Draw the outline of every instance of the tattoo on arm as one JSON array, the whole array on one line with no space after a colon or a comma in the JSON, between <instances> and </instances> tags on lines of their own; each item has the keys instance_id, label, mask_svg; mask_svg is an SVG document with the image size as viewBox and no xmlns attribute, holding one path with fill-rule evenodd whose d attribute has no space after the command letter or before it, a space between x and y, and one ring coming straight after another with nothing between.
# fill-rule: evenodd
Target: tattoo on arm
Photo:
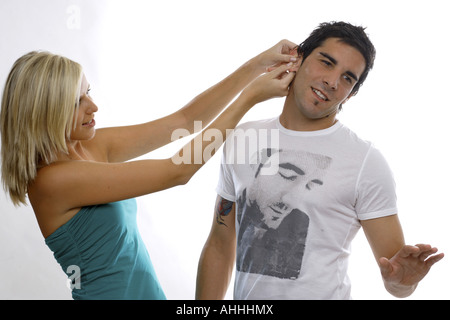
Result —
<instances>
[{"instance_id":1,"label":"tattoo on arm","mask_svg":"<svg viewBox=\"0 0 450 320\"><path fill-rule=\"evenodd\" d=\"M228 216L232 208L233 204L233 202L222 198L217 202L215 213L216 213L216 221L219 225L223 225L227 227L229 227L222 221L224 221L223 217Z\"/></svg>"}]
</instances>

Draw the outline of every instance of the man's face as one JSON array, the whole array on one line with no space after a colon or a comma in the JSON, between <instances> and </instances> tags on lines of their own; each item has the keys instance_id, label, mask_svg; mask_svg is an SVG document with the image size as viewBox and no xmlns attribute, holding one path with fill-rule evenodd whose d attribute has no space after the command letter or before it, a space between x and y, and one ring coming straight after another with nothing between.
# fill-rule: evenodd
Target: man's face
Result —
<instances>
[{"instance_id":1,"label":"man's face","mask_svg":"<svg viewBox=\"0 0 450 320\"><path fill-rule=\"evenodd\" d=\"M298 69L296 77L291 86L290 94L287 99L293 99L294 104L307 119L320 119L332 114L337 113L339 106L351 97L350 93L361 75L364 71L366 63L364 58L360 52L355 48L342 42L337 38L329 38L319 47L314 50L305 60L301 61L302 65Z\"/></svg>"}]
</instances>

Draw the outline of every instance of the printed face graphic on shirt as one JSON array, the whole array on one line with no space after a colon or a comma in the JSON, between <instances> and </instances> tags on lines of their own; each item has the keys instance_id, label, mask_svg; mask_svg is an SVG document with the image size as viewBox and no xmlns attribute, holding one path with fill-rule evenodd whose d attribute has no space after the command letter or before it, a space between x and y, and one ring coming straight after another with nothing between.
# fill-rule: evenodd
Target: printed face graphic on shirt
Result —
<instances>
[{"instance_id":1,"label":"printed face graphic on shirt","mask_svg":"<svg viewBox=\"0 0 450 320\"><path fill-rule=\"evenodd\" d=\"M264 223L270 228L276 229L284 218L294 209L299 209L298 206L301 197L308 197L308 192L323 185L323 178L330 163L331 159L325 156L315 154L303 151L297 151L266 149L261 152L269 152L267 161L277 153L278 159L278 171L272 175L260 175L256 171L255 178L252 184L247 190L247 196L249 201L256 201L263 215Z\"/></svg>"},{"instance_id":2,"label":"printed face graphic on shirt","mask_svg":"<svg viewBox=\"0 0 450 320\"><path fill-rule=\"evenodd\" d=\"M238 200L238 221L239 225L237 266L239 271L268 275L286 279L295 279L299 277L309 226L309 217L302 209L302 200L306 199L313 190L323 185L327 169L332 161L329 157L302 151L264 149L265 154L259 158L266 162L275 152L278 156L279 166L278 171L272 175L259 175L259 169L265 163L261 163L255 171L255 180L243 191Z\"/></svg>"}]
</instances>

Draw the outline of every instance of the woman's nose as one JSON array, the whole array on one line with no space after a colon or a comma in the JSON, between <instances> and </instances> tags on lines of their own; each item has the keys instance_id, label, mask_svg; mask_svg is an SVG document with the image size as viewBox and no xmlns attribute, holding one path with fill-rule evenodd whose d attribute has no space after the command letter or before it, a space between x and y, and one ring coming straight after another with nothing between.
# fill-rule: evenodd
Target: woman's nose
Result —
<instances>
[{"instance_id":1,"label":"woman's nose","mask_svg":"<svg viewBox=\"0 0 450 320\"><path fill-rule=\"evenodd\" d=\"M92 114L90 113L94 113L98 111L98 108L96 104L90 99L89 109L88 107L87 112L87 113Z\"/></svg>"}]
</instances>

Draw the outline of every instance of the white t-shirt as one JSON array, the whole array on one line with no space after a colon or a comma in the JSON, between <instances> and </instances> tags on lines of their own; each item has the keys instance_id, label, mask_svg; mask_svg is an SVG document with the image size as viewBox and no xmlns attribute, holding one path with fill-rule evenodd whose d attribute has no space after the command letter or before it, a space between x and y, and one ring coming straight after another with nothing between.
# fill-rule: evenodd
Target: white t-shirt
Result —
<instances>
[{"instance_id":1,"label":"white t-shirt","mask_svg":"<svg viewBox=\"0 0 450 320\"><path fill-rule=\"evenodd\" d=\"M351 242L360 227L360 220L372 219L397 214L395 184L390 168L380 152L368 142L362 140L338 121L331 128L310 132L291 131L281 126L278 117L273 119L251 122L240 125L226 141L217 191L220 196L236 203L236 229L237 245L236 272L234 294L234 299L350 299L350 283L347 273Z\"/></svg>"}]
</instances>

